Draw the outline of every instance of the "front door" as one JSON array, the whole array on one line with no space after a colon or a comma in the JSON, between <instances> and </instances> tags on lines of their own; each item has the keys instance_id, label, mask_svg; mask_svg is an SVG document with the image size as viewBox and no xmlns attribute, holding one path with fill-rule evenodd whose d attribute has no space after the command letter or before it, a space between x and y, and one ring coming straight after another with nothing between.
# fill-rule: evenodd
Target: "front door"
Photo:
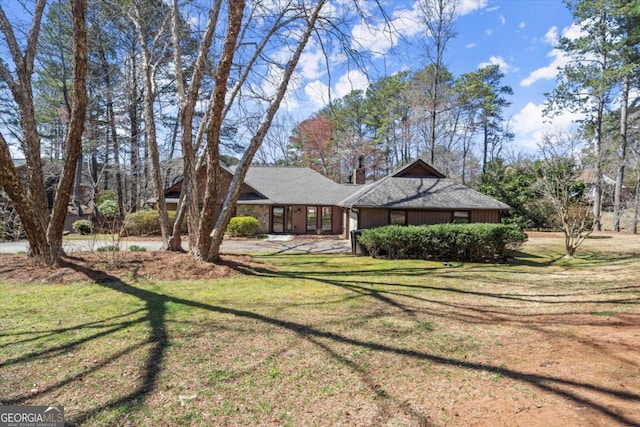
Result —
<instances>
[{"instance_id":1,"label":"front door","mask_svg":"<svg viewBox=\"0 0 640 427\"><path fill-rule=\"evenodd\" d=\"M284 233L285 229L285 208L281 206L273 206L272 209L272 231L275 233Z\"/></svg>"}]
</instances>

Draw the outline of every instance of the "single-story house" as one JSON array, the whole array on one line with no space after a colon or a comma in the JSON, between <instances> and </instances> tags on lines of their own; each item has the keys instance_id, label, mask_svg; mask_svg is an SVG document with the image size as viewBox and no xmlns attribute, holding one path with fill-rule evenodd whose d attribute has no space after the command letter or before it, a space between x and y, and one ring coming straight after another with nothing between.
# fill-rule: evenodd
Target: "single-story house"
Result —
<instances>
[{"instance_id":1,"label":"single-story house","mask_svg":"<svg viewBox=\"0 0 640 427\"><path fill-rule=\"evenodd\" d=\"M510 206L449 179L419 158L380 180L363 186L338 204L347 212L349 220L349 229L364 229L392 224L409 225L427 225L439 223L496 223L500 222L502 212L509 210Z\"/></svg>"},{"instance_id":2,"label":"single-story house","mask_svg":"<svg viewBox=\"0 0 640 427\"><path fill-rule=\"evenodd\" d=\"M333 234L348 237L350 230L368 228L392 224L416 225L457 222L475 222L498 223L502 212L508 210L509 206L447 178L422 160L416 160L378 181L364 185L364 170L360 168L354 170L355 184L338 184L310 168L292 167L250 166L236 208L235 216L253 216L259 220L261 233L313 234ZM169 209L175 209L182 189L182 180L178 180L164 192ZM234 169L222 167L223 190L228 188ZM204 183L204 169L198 176L199 193L201 197ZM223 202L221 193L218 204Z\"/></svg>"}]
</instances>

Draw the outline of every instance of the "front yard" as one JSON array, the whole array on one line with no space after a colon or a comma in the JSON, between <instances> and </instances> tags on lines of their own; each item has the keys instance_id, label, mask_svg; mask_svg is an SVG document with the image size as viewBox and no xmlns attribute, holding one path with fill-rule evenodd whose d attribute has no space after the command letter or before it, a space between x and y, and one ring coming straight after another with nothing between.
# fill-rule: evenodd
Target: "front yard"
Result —
<instances>
[{"instance_id":1,"label":"front yard","mask_svg":"<svg viewBox=\"0 0 640 427\"><path fill-rule=\"evenodd\" d=\"M573 261L563 260L563 243L558 235L535 234L511 264L447 264L417 260L395 261L337 255L260 255L235 258L207 279L158 280L150 268L106 273L72 258L68 267L82 272L63 284L14 283L0 277L0 404L64 405L67 425L162 425L429 426L510 425L535 426L636 425L640 423L640 244L639 236L602 234L588 240ZM176 253L161 261L175 274L195 268ZM154 261L153 253L130 254ZM40 275L50 281L56 275L46 271Z\"/></svg>"}]
</instances>

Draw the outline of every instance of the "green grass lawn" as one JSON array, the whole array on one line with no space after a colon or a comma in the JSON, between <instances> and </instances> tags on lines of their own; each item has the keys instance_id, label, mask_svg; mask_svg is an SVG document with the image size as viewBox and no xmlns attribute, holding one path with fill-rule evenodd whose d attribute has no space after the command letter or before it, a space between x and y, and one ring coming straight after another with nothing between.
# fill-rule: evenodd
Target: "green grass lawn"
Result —
<instances>
[{"instance_id":1,"label":"green grass lawn","mask_svg":"<svg viewBox=\"0 0 640 427\"><path fill-rule=\"evenodd\" d=\"M574 261L563 260L559 238L532 242L509 264L468 264L445 267L442 263L419 260L396 261L339 255L256 255L265 268L216 281L136 282L0 285L0 403L5 404L64 404L67 425L329 425L491 425L507 419L515 425L542 425L555 419L557 425L584 425L599 419L609 425L640 424L640 377L638 373L640 262L636 249L621 248L610 239L589 243Z\"/></svg>"}]
</instances>

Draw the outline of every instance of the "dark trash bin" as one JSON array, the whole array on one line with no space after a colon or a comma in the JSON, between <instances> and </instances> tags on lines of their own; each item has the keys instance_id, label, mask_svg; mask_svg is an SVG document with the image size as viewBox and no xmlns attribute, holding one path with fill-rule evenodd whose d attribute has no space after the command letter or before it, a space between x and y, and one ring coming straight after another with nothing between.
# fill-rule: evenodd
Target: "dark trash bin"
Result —
<instances>
[{"instance_id":1,"label":"dark trash bin","mask_svg":"<svg viewBox=\"0 0 640 427\"><path fill-rule=\"evenodd\" d=\"M350 235L352 254L354 256L363 256L367 255L367 251L361 244L359 240L360 235L362 234L362 230L356 229L350 231Z\"/></svg>"}]
</instances>

